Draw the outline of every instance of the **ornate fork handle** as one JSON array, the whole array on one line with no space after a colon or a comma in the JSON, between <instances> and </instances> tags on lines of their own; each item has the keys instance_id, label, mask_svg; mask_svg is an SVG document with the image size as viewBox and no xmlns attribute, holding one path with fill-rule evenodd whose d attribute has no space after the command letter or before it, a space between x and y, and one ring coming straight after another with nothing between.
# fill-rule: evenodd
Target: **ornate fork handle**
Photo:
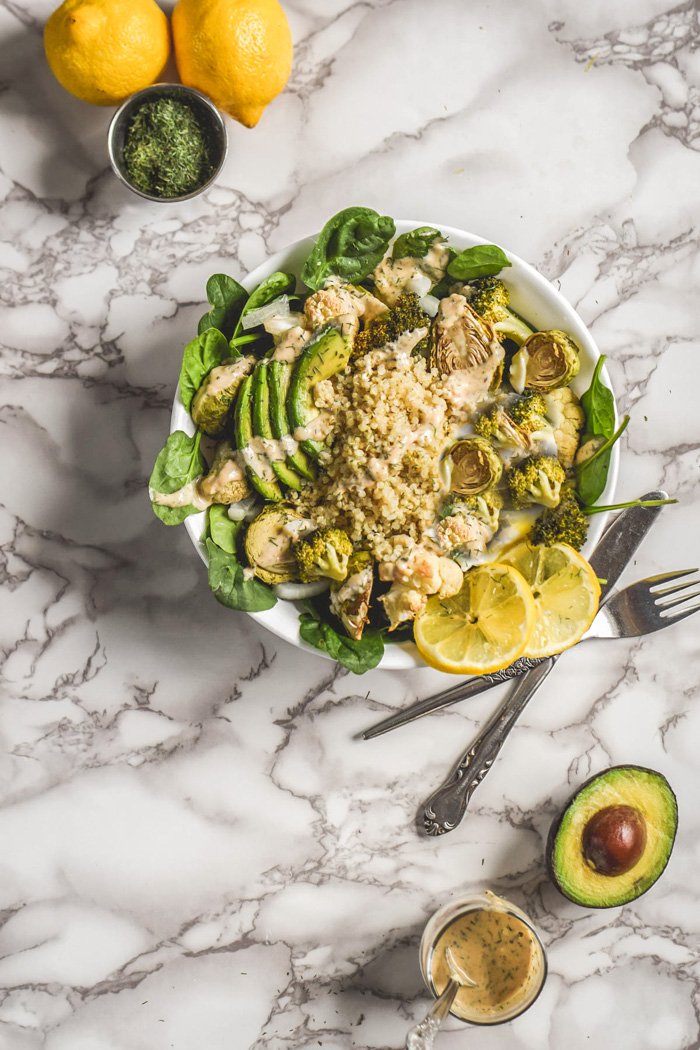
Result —
<instances>
[{"instance_id":1,"label":"ornate fork handle","mask_svg":"<svg viewBox=\"0 0 700 1050\"><path fill-rule=\"evenodd\" d=\"M489 724L463 756L450 776L430 797L424 805L423 822L426 833L430 835L439 835L451 831L460 823L472 795L484 778L496 759L512 727L527 704L554 666L556 658L550 657L537 662L512 690ZM510 668L500 674L509 677Z\"/></svg>"}]
</instances>

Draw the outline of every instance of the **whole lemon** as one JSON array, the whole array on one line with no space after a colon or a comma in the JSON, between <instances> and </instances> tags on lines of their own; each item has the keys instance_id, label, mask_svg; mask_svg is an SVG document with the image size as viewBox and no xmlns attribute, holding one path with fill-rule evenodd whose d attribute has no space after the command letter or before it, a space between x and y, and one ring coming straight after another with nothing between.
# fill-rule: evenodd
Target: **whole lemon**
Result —
<instances>
[{"instance_id":1,"label":"whole lemon","mask_svg":"<svg viewBox=\"0 0 700 1050\"><path fill-rule=\"evenodd\" d=\"M167 64L170 51L170 41L167 17L153 0L67 0L50 15L44 30L44 46L48 63L55 77L67 91L85 101L102 105L116 105L132 94L156 81Z\"/></svg>"},{"instance_id":2,"label":"whole lemon","mask_svg":"<svg viewBox=\"0 0 700 1050\"><path fill-rule=\"evenodd\" d=\"M277 0L179 0L172 14L173 37L178 71L183 83L200 90L242 124L251 127L257 123L266 105L281 92L289 77L292 61L292 37L285 13Z\"/></svg>"}]
</instances>

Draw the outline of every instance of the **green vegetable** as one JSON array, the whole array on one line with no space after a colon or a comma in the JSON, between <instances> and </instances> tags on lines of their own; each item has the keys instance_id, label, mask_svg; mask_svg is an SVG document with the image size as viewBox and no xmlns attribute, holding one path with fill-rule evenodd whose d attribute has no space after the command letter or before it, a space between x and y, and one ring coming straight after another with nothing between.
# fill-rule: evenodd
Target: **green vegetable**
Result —
<instances>
[{"instance_id":1,"label":"green vegetable","mask_svg":"<svg viewBox=\"0 0 700 1050\"><path fill-rule=\"evenodd\" d=\"M519 346L533 334L532 327L510 308L510 295L504 282L495 277L484 277L476 280L471 286L473 290L469 297L469 304L473 310L491 324L499 340L510 339Z\"/></svg>"},{"instance_id":2,"label":"green vegetable","mask_svg":"<svg viewBox=\"0 0 700 1050\"><path fill-rule=\"evenodd\" d=\"M346 532L340 528L319 528L303 538L294 546L300 577L303 582L312 582L322 577L327 577L336 581L343 581L348 574L348 564L353 551L353 545Z\"/></svg>"},{"instance_id":3,"label":"green vegetable","mask_svg":"<svg viewBox=\"0 0 700 1050\"><path fill-rule=\"evenodd\" d=\"M428 253L437 239L444 240L442 233L434 227L424 226L400 235L394 243L392 251L392 259L397 260L405 257L424 258Z\"/></svg>"},{"instance_id":4,"label":"green vegetable","mask_svg":"<svg viewBox=\"0 0 700 1050\"><path fill-rule=\"evenodd\" d=\"M320 329L303 350L295 366L289 386L287 401L288 418L293 434L299 429L305 430L318 417L319 411L314 404L313 395L314 387L321 381L330 378L347 366L351 351L351 343L332 322ZM317 459L326 446L323 442L312 437L302 439L300 444L303 451L310 456Z\"/></svg>"},{"instance_id":5,"label":"green vegetable","mask_svg":"<svg viewBox=\"0 0 700 1050\"><path fill-rule=\"evenodd\" d=\"M561 500L556 507L545 510L536 521L533 529L532 536L534 543L539 544L551 545L555 543L565 543L577 550L581 549L586 541L588 529L588 522L587 515L581 510L575 494L570 488L563 488L561 495Z\"/></svg>"},{"instance_id":6,"label":"green vegetable","mask_svg":"<svg viewBox=\"0 0 700 1050\"><path fill-rule=\"evenodd\" d=\"M181 431L171 433L156 459L149 481L149 489L157 493L169 495L179 490L203 473L205 465L200 449L201 434L197 432L191 437ZM177 525L190 515L199 512L198 508L191 505L173 508L161 505L152 501L152 510L165 525Z\"/></svg>"},{"instance_id":7,"label":"green vegetable","mask_svg":"<svg viewBox=\"0 0 700 1050\"><path fill-rule=\"evenodd\" d=\"M382 259L395 232L395 221L387 216L381 216L374 210L364 207L350 207L338 213L325 224L302 270L302 281L313 290L320 290L330 276L337 276L351 283L357 283L369 275Z\"/></svg>"},{"instance_id":8,"label":"green vegetable","mask_svg":"<svg viewBox=\"0 0 700 1050\"><path fill-rule=\"evenodd\" d=\"M523 507L532 504L541 504L546 507L554 508L559 503L562 486L566 477L564 469L555 457L540 455L535 455L519 462L507 472L505 478L512 502L517 507Z\"/></svg>"},{"instance_id":9,"label":"green vegetable","mask_svg":"<svg viewBox=\"0 0 700 1050\"><path fill-rule=\"evenodd\" d=\"M264 280L253 291L244 306L233 334L233 343L237 342L239 338L250 339L249 335L241 336L243 318L251 312L273 301L283 295L290 295L294 293L296 286L296 279L294 275L280 271L276 271Z\"/></svg>"},{"instance_id":10,"label":"green vegetable","mask_svg":"<svg viewBox=\"0 0 700 1050\"><path fill-rule=\"evenodd\" d=\"M630 416L625 416L619 428L608 438L604 441L590 457L577 464L576 469L576 485L578 497L584 506L592 506L605 489L610 463L610 451L627 427L630 421Z\"/></svg>"},{"instance_id":11,"label":"green vegetable","mask_svg":"<svg viewBox=\"0 0 700 1050\"><path fill-rule=\"evenodd\" d=\"M208 560L208 578L209 586L216 599L226 607L247 612L257 612L272 608L278 600L271 588L254 577L247 579L243 568L235 555L222 549L211 537L206 537L205 544Z\"/></svg>"},{"instance_id":12,"label":"green vegetable","mask_svg":"<svg viewBox=\"0 0 700 1050\"><path fill-rule=\"evenodd\" d=\"M185 409L189 411L194 397L206 377L213 368L222 364L230 353L228 343L221 331L216 328L209 328L186 345L184 350L179 379L179 394Z\"/></svg>"},{"instance_id":13,"label":"green vegetable","mask_svg":"<svg viewBox=\"0 0 700 1050\"><path fill-rule=\"evenodd\" d=\"M528 391L525 395L509 405L507 410L510 417L520 429L528 433L533 433L541 431L549 426L547 419L545 418L546 404L544 397L536 391Z\"/></svg>"},{"instance_id":14,"label":"green vegetable","mask_svg":"<svg viewBox=\"0 0 700 1050\"><path fill-rule=\"evenodd\" d=\"M264 360L257 363L253 378L252 407L253 433L256 437L267 440L273 439L273 435L270 417L270 402L269 363ZM303 483L302 478L287 462L283 452L283 459L272 459L272 454L268 455L273 471L281 483L294 490L301 490Z\"/></svg>"},{"instance_id":15,"label":"green vegetable","mask_svg":"<svg viewBox=\"0 0 700 1050\"><path fill-rule=\"evenodd\" d=\"M213 173L216 159L216 146L209 127L201 123L193 106L188 102L178 99L163 97L156 100L144 102L133 115L126 130L123 152L124 165L130 182L142 192L165 199L178 197L191 192L204 184Z\"/></svg>"},{"instance_id":16,"label":"green vegetable","mask_svg":"<svg viewBox=\"0 0 700 1050\"><path fill-rule=\"evenodd\" d=\"M380 349L396 339L403 333L424 327L430 329L431 319L420 306L418 296L413 293L406 293L400 297L394 307L372 320L355 338L352 350L353 355L363 354L375 349ZM414 347L414 354L419 353L429 342L428 335Z\"/></svg>"},{"instance_id":17,"label":"green vegetable","mask_svg":"<svg viewBox=\"0 0 700 1050\"><path fill-rule=\"evenodd\" d=\"M606 358L603 354L597 361L590 385L586 392L581 396L581 403L586 416L586 434L584 442L591 437L601 436L607 439L615 432L615 413L613 393L603 382L601 378L601 372Z\"/></svg>"},{"instance_id":18,"label":"green vegetable","mask_svg":"<svg viewBox=\"0 0 700 1050\"><path fill-rule=\"evenodd\" d=\"M233 425L236 446L242 454L245 462L245 453L253 441L253 407L254 375L250 374L245 378L239 389L235 405ZM264 499L276 502L281 501L283 497L282 491L274 477L264 477L254 469L250 462L246 462L246 473L251 483ZM261 452L257 458L264 464L269 464L269 458Z\"/></svg>"},{"instance_id":19,"label":"green vegetable","mask_svg":"<svg viewBox=\"0 0 700 1050\"><path fill-rule=\"evenodd\" d=\"M381 632L365 631L360 640L355 640L347 636L339 634L329 623L322 621L316 610L310 608L310 612L305 612L300 615L300 634L302 639L312 646L327 653L332 658L352 672L359 675L377 666L381 660L384 652L384 642Z\"/></svg>"},{"instance_id":20,"label":"green vegetable","mask_svg":"<svg viewBox=\"0 0 700 1050\"><path fill-rule=\"evenodd\" d=\"M236 555L237 550L236 543L236 538L242 522L229 519L226 506L216 505L209 508L208 517L209 535L215 544L221 548L225 553Z\"/></svg>"},{"instance_id":21,"label":"green vegetable","mask_svg":"<svg viewBox=\"0 0 700 1050\"><path fill-rule=\"evenodd\" d=\"M449 262L447 272L452 278L462 281L470 281L477 278L491 276L497 274L504 268L512 265L504 252L498 246L490 244L481 244L466 249L458 254Z\"/></svg>"},{"instance_id":22,"label":"green vegetable","mask_svg":"<svg viewBox=\"0 0 700 1050\"><path fill-rule=\"evenodd\" d=\"M582 511L589 516L594 514L615 511L632 507L645 507L649 508L674 504L680 502L674 498L669 499L647 500L638 499L631 501L608 505L585 506Z\"/></svg>"},{"instance_id":23,"label":"green vegetable","mask_svg":"<svg viewBox=\"0 0 700 1050\"><path fill-rule=\"evenodd\" d=\"M207 298L211 306L211 310L201 318L198 325L198 333L201 334L211 328L219 329L227 339L231 338L240 316L248 298L248 293L234 278L224 274L214 274L207 282L206 288Z\"/></svg>"}]
</instances>

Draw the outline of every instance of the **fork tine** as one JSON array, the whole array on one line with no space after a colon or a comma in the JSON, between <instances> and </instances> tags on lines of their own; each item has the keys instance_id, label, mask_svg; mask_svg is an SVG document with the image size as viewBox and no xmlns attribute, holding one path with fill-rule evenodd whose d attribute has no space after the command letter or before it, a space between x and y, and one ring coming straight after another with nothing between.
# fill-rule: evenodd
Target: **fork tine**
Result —
<instances>
[{"instance_id":1,"label":"fork tine","mask_svg":"<svg viewBox=\"0 0 700 1050\"><path fill-rule=\"evenodd\" d=\"M683 583L677 586L668 587L661 590L655 590L651 591L651 595L654 597L656 605L663 605L664 603L659 601L659 599L679 592L700 583L700 579L694 578Z\"/></svg>"},{"instance_id":2,"label":"fork tine","mask_svg":"<svg viewBox=\"0 0 700 1050\"><path fill-rule=\"evenodd\" d=\"M680 578L699 571L698 567L682 570L676 570L655 575L648 578L649 589L651 590L662 583Z\"/></svg>"},{"instance_id":3,"label":"fork tine","mask_svg":"<svg viewBox=\"0 0 700 1050\"><path fill-rule=\"evenodd\" d=\"M692 599L700 597L700 590L689 594L684 595L673 600L661 603L655 603L657 607L663 612L680 605Z\"/></svg>"},{"instance_id":4,"label":"fork tine","mask_svg":"<svg viewBox=\"0 0 700 1050\"><path fill-rule=\"evenodd\" d=\"M669 616L663 618L671 622L675 622L687 618L696 612L700 611L700 604L687 609L683 609L670 614Z\"/></svg>"}]
</instances>

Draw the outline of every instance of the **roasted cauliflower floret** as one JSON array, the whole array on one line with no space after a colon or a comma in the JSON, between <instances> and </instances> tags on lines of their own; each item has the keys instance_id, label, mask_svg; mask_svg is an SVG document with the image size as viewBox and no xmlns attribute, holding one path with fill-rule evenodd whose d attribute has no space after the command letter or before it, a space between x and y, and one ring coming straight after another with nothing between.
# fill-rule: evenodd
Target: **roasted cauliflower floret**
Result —
<instances>
[{"instance_id":1,"label":"roasted cauliflower floret","mask_svg":"<svg viewBox=\"0 0 700 1050\"><path fill-rule=\"evenodd\" d=\"M386 312L386 305L364 289L347 284L337 279L330 279L324 288L310 295L304 305L304 312L308 326L314 330L333 320L338 322L347 336L352 339L358 334L361 319L368 323L380 314Z\"/></svg>"},{"instance_id":2,"label":"roasted cauliflower floret","mask_svg":"<svg viewBox=\"0 0 700 1050\"><path fill-rule=\"evenodd\" d=\"M460 550L466 554L475 555L483 553L493 536L493 532L487 523L476 515L462 512L458 512L445 517L436 528L437 539L441 547L446 551Z\"/></svg>"},{"instance_id":3,"label":"roasted cauliflower floret","mask_svg":"<svg viewBox=\"0 0 700 1050\"><path fill-rule=\"evenodd\" d=\"M463 582L463 572L454 561L424 547L416 546L407 556L380 563L379 568L380 580L393 582L389 592L380 598L390 622L390 630L394 630L402 622L414 619L424 608L430 595L436 594L440 597L450 597L459 591Z\"/></svg>"},{"instance_id":4,"label":"roasted cauliflower floret","mask_svg":"<svg viewBox=\"0 0 700 1050\"><path fill-rule=\"evenodd\" d=\"M303 538L295 547L295 551L300 577L303 582L312 582L324 576L337 581L344 580L347 575L349 559L353 552L352 542L343 530L331 527L318 529Z\"/></svg>"},{"instance_id":5,"label":"roasted cauliflower floret","mask_svg":"<svg viewBox=\"0 0 700 1050\"><path fill-rule=\"evenodd\" d=\"M561 387L546 394L544 398L546 407L545 413L553 428L559 458L567 471L573 466L574 462L585 423L585 414L579 400L570 387Z\"/></svg>"}]
</instances>

